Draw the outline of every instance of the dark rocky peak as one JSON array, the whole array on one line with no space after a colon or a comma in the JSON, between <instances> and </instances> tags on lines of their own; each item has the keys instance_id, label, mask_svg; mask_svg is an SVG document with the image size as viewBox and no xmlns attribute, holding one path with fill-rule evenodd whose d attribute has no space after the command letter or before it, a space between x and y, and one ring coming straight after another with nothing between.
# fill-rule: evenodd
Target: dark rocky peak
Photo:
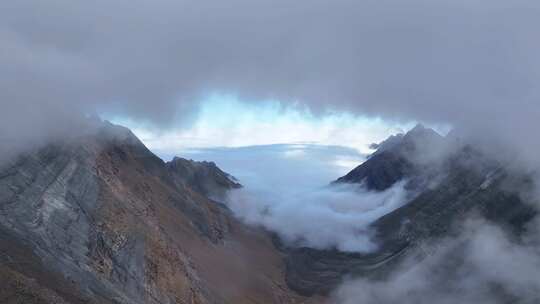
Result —
<instances>
[{"instance_id":1,"label":"dark rocky peak","mask_svg":"<svg viewBox=\"0 0 540 304\"><path fill-rule=\"evenodd\" d=\"M405 134L405 136L418 137L443 137L437 133L437 132L430 128L425 127L423 124L419 123Z\"/></svg>"},{"instance_id":2,"label":"dark rocky peak","mask_svg":"<svg viewBox=\"0 0 540 304\"><path fill-rule=\"evenodd\" d=\"M396 182L411 175L414 169L413 165L403 157L397 154L387 151L381 153L375 154L363 163L355 168L344 176L339 178L332 183L353 183L360 184L371 190L382 191L390 187Z\"/></svg>"},{"instance_id":3,"label":"dark rocky peak","mask_svg":"<svg viewBox=\"0 0 540 304\"><path fill-rule=\"evenodd\" d=\"M420 124L417 124L414 128L409 131L404 135L402 141L400 145L396 147L405 153L419 153L423 151L428 151L431 149L439 147L444 145L444 137L439 134L431 128L427 128Z\"/></svg>"},{"instance_id":4,"label":"dark rocky peak","mask_svg":"<svg viewBox=\"0 0 540 304\"><path fill-rule=\"evenodd\" d=\"M105 138L121 140L136 139L136 137L131 131L131 130L125 127L111 123L110 121L104 120L100 125L98 129L98 133L100 134L102 138Z\"/></svg>"},{"instance_id":5,"label":"dark rocky peak","mask_svg":"<svg viewBox=\"0 0 540 304\"><path fill-rule=\"evenodd\" d=\"M152 153L140 140L131 130L125 127L118 125L112 123L108 121L104 121L96 130L92 135L102 141L110 144L121 145L126 146L127 145L135 147L141 152L148 153Z\"/></svg>"},{"instance_id":6,"label":"dark rocky peak","mask_svg":"<svg viewBox=\"0 0 540 304\"><path fill-rule=\"evenodd\" d=\"M393 135L376 146L377 150L363 163L344 176L334 182L356 183L362 184L369 189L380 191L387 189L396 182L405 178L413 180L409 186L415 188L423 186L428 178L423 177L424 172L433 170L440 165L441 161L447 158L447 154L450 150L444 138L435 131L420 124L419 124L405 134L401 134Z\"/></svg>"},{"instance_id":7,"label":"dark rocky peak","mask_svg":"<svg viewBox=\"0 0 540 304\"><path fill-rule=\"evenodd\" d=\"M233 176L221 170L214 162L190 160L178 157L174 157L174 159L166 164L176 184L182 187L187 186L198 192L210 197L220 200L222 200L227 191L233 189L240 188L241 186Z\"/></svg>"},{"instance_id":8,"label":"dark rocky peak","mask_svg":"<svg viewBox=\"0 0 540 304\"><path fill-rule=\"evenodd\" d=\"M383 141L379 143L374 143L370 145L370 148L375 149L375 153L374 151L370 156L372 156L381 153L385 151L394 149L396 146L402 143L404 134L398 133L400 134L392 135Z\"/></svg>"},{"instance_id":9,"label":"dark rocky peak","mask_svg":"<svg viewBox=\"0 0 540 304\"><path fill-rule=\"evenodd\" d=\"M28 145L22 150L16 150L17 153L10 160L12 161L34 155L46 153L44 151L55 151L48 154L55 155L64 152L83 157L89 154L94 154L109 150L113 150L124 154L128 152L140 157L158 158L127 128L112 123L108 121L102 121L95 118L89 118L79 124L63 136L59 136L47 139L32 145Z\"/></svg>"},{"instance_id":10,"label":"dark rocky peak","mask_svg":"<svg viewBox=\"0 0 540 304\"><path fill-rule=\"evenodd\" d=\"M125 127L113 124L105 120L91 135L81 139L79 143L83 149L94 146L98 147L99 153L106 156L110 159L113 170L121 166L141 166L141 170L149 174L160 178L164 181L172 184L165 166L165 162L148 149L132 131Z\"/></svg>"},{"instance_id":11,"label":"dark rocky peak","mask_svg":"<svg viewBox=\"0 0 540 304\"><path fill-rule=\"evenodd\" d=\"M445 146L445 138L432 129L424 127L422 124L417 124L415 127L404 134L399 133L399 134L392 135L380 143L371 145L371 148L377 149L371 156L387 151L390 151L394 153L401 153L404 157L415 156L410 154L418 153L436 147Z\"/></svg>"}]
</instances>

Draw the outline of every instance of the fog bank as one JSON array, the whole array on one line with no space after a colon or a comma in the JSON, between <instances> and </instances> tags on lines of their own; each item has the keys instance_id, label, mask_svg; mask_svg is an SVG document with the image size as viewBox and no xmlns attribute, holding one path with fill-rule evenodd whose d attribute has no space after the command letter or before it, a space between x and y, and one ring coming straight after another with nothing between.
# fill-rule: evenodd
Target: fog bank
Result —
<instances>
[{"instance_id":1,"label":"fog bank","mask_svg":"<svg viewBox=\"0 0 540 304\"><path fill-rule=\"evenodd\" d=\"M340 304L390 304L394 303L411 304L429 304L434 303L449 304L458 303L469 304L488 303L492 304L515 303L537 303L540 299L540 281L537 276L540 265L540 249L538 223L532 223L524 237L517 239L505 233L501 228L479 219L471 219L458 228L456 237L448 237L423 246L407 259L387 278L379 280L360 279L349 281L335 292L334 301Z\"/></svg>"},{"instance_id":2,"label":"fog bank","mask_svg":"<svg viewBox=\"0 0 540 304\"><path fill-rule=\"evenodd\" d=\"M321 249L336 248L343 251L356 252L368 252L378 248L372 241L373 231L367 226L379 217L397 208L406 202L410 195L404 188L405 182L400 182L384 192L376 192L368 191L359 185L338 185L330 187L328 184L362 162L364 158L353 149L335 146L324 146L309 144L292 144L216 149L205 149L183 153L183 156L198 159L213 159L224 170L239 178L245 188L231 191L227 204L238 218L251 225L261 226L279 235L286 244L293 246L304 246Z\"/></svg>"}]
</instances>

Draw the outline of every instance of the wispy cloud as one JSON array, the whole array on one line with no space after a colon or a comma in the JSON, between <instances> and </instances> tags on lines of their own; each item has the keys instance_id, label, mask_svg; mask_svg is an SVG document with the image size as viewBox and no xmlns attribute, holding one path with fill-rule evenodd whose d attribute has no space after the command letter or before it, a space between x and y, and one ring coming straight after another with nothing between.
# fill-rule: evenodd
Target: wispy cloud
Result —
<instances>
[{"instance_id":1,"label":"wispy cloud","mask_svg":"<svg viewBox=\"0 0 540 304\"><path fill-rule=\"evenodd\" d=\"M394 303L413 304L426 304L437 303L446 304L461 303L465 304L488 303L492 304L513 303L537 303L540 299L540 282L537 271L540 266L540 259L538 243L538 225L532 227L523 239L518 240L506 234L501 228L482 220L466 220L458 230L459 236L440 240L424 247L424 252L417 250L417 254L402 262L393 273L384 279L372 280L365 278L347 281L335 294L334 302L342 304L364 303L369 304L390 304Z\"/></svg>"}]
</instances>

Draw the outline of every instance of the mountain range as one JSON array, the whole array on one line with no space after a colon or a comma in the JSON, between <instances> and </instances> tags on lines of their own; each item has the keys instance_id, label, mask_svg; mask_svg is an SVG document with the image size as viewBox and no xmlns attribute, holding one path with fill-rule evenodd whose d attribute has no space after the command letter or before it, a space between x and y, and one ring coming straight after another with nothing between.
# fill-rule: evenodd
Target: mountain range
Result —
<instances>
[{"instance_id":1,"label":"mountain range","mask_svg":"<svg viewBox=\"0 0 540 304\"><path fill-rule=\"evenodd\" d=\"M327 294L343 282L346 277L358 277L383 278L391 273L402 260L423 250L432 241L452 234L469 216L480 216L506 228L516 235L524 232L526 224L534 218L537 212L532 201L526 201L522 194L533 190L532 180L525 174L516 173L509 164L494 159L469 144L462 144L451 135L444 138L431 129L418 125L406 134L393 136L376 146L377 150L363 163L331 184L359 184L374 191L384 191L400 180L407 180L406 186L410 191L411 197L405 205L377 219L371 226L376 232L377 251L366 254L340 252L336 250L317 250L310 248L287 248L287 283L295 290L305 295Z\"/></svg>"},{"instance_id":2,"label":"mountain range","mask_svg":"<svg viewBox=\"0 0 540 304\"><path fill-rule=\"evenodd\" d=\"M349 184L375 191L384 191L403 179L411 196L406 204L376 220L372 225L378 250L368 253L347 253L332 249L324 250L287 245L271 232L245 224L235 218L224 202L227 192L242 187L241 183L211 162L198 162L177 157L167 163L156 156L128 129L105 122L92 131L73 139L58 140L29 150L0 164L0 303L327 303L333 290L349 277L382 278L392 273L401 260L422 250L424 244L452 233L455 226L473 214L478 214L518 235L536 214L532 204L522 194L532 187L529 175L515 172L510 164L491 157L473 145L464 143L451 136L444 137L420 125L405 134L394 136L372 147L377 149L367 160L330 185Z\"/></svg>"}]
</instances>

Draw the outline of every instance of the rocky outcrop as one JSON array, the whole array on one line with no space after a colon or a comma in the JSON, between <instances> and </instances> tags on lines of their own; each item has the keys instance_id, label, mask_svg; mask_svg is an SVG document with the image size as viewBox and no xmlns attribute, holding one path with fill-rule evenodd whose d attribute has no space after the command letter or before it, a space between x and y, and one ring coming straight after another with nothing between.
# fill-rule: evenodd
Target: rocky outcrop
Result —
<instances>
[{"instance_id":1,"label":"rocky outcrop","mask_svg":"<svg viewBox=\"0 0 540 304\"><path fill-rule=\"evenodd\" d=\"M350 183L363 184L367 189L381 191L386 189L398 181L405 179L409 179L409 188L421 188L425 185L427 177L437 173L432 172L440 161L440 156L444 155L454 147L448 147L444 138L434 131L421 125L418 125L404 135L400 134L392 136L381 143L374 146L378 149L370 156L368 160L358 166L344 176L337 179L334 183Z\"/></svg>"},{"instance_id":2,"label":"rocky outcrop","mask_svg":"<svg viewBox=\"0 0 540 304\"><path fill-rule=\"evenodd\" d=\"M215 198L219 200L223 199L227 191L234 189L240 188L241 184L232 176L224 172L213 162L204 161L200 162L186 159L178 157L174 157L173 160L166 164L174 180L179 187L189 187L194 190L207 196Z\"/></svg>"},{"instance_id":3,"label":"rocky outcrop","mask_svg":"<svg viewBox=\"0 0 540 304\"><path fill-rule=\"evenodd\" d=\"M439 142L440 147L446 144L437 135L425 142L426 135L434 133L417 128L410 132L372 156L367 161L336 182L361 183L370 189L385 190L397 181L405 178L409 180L410 188L418 192L409 203L381 217L373 223L372 227L376 234L375 240L379 246L378 251L368 254L345 253L334 250L318 250L310 248L286 248L287 255L287 282L291 288L305 295L324 294L331 292L345 277L358 276L382 277L393 271L395 265L410 253L422 251L422 244L439 237L446 236L452 232L455 225L468 216L474 213L505 226L518 234L524 229L524 225L536 215L536 211L517 194L526 191L530 185L526 177L513 174L503 165L469 146L457 147L453 151L444 146L446 155L438 159L431 159L430 167L423 167L426 163L416 161L415 155L408 155L403 153L421 153L431 147L425 143ZM419 134L423 139L417 140Z\"/></svg>"},{"instance_id":4,"label":"rocky outcrop","mask_svg":"<svg viewBox=\"0 0 540 304\"><path fill-rule=\"evenodd\" d=\"M74 139L52 143L13 159L0 167L0 303L242 303L301 303L306 300L290 291L284 281L284 263L266 233L245 227L234 219L226 208L206 196L223 186L221 191L237 185L225 174L212 164L184 163L177 159L168 165L153 154L127 129L106 123L93 131Z\"/></svg>"}]
</instances>

